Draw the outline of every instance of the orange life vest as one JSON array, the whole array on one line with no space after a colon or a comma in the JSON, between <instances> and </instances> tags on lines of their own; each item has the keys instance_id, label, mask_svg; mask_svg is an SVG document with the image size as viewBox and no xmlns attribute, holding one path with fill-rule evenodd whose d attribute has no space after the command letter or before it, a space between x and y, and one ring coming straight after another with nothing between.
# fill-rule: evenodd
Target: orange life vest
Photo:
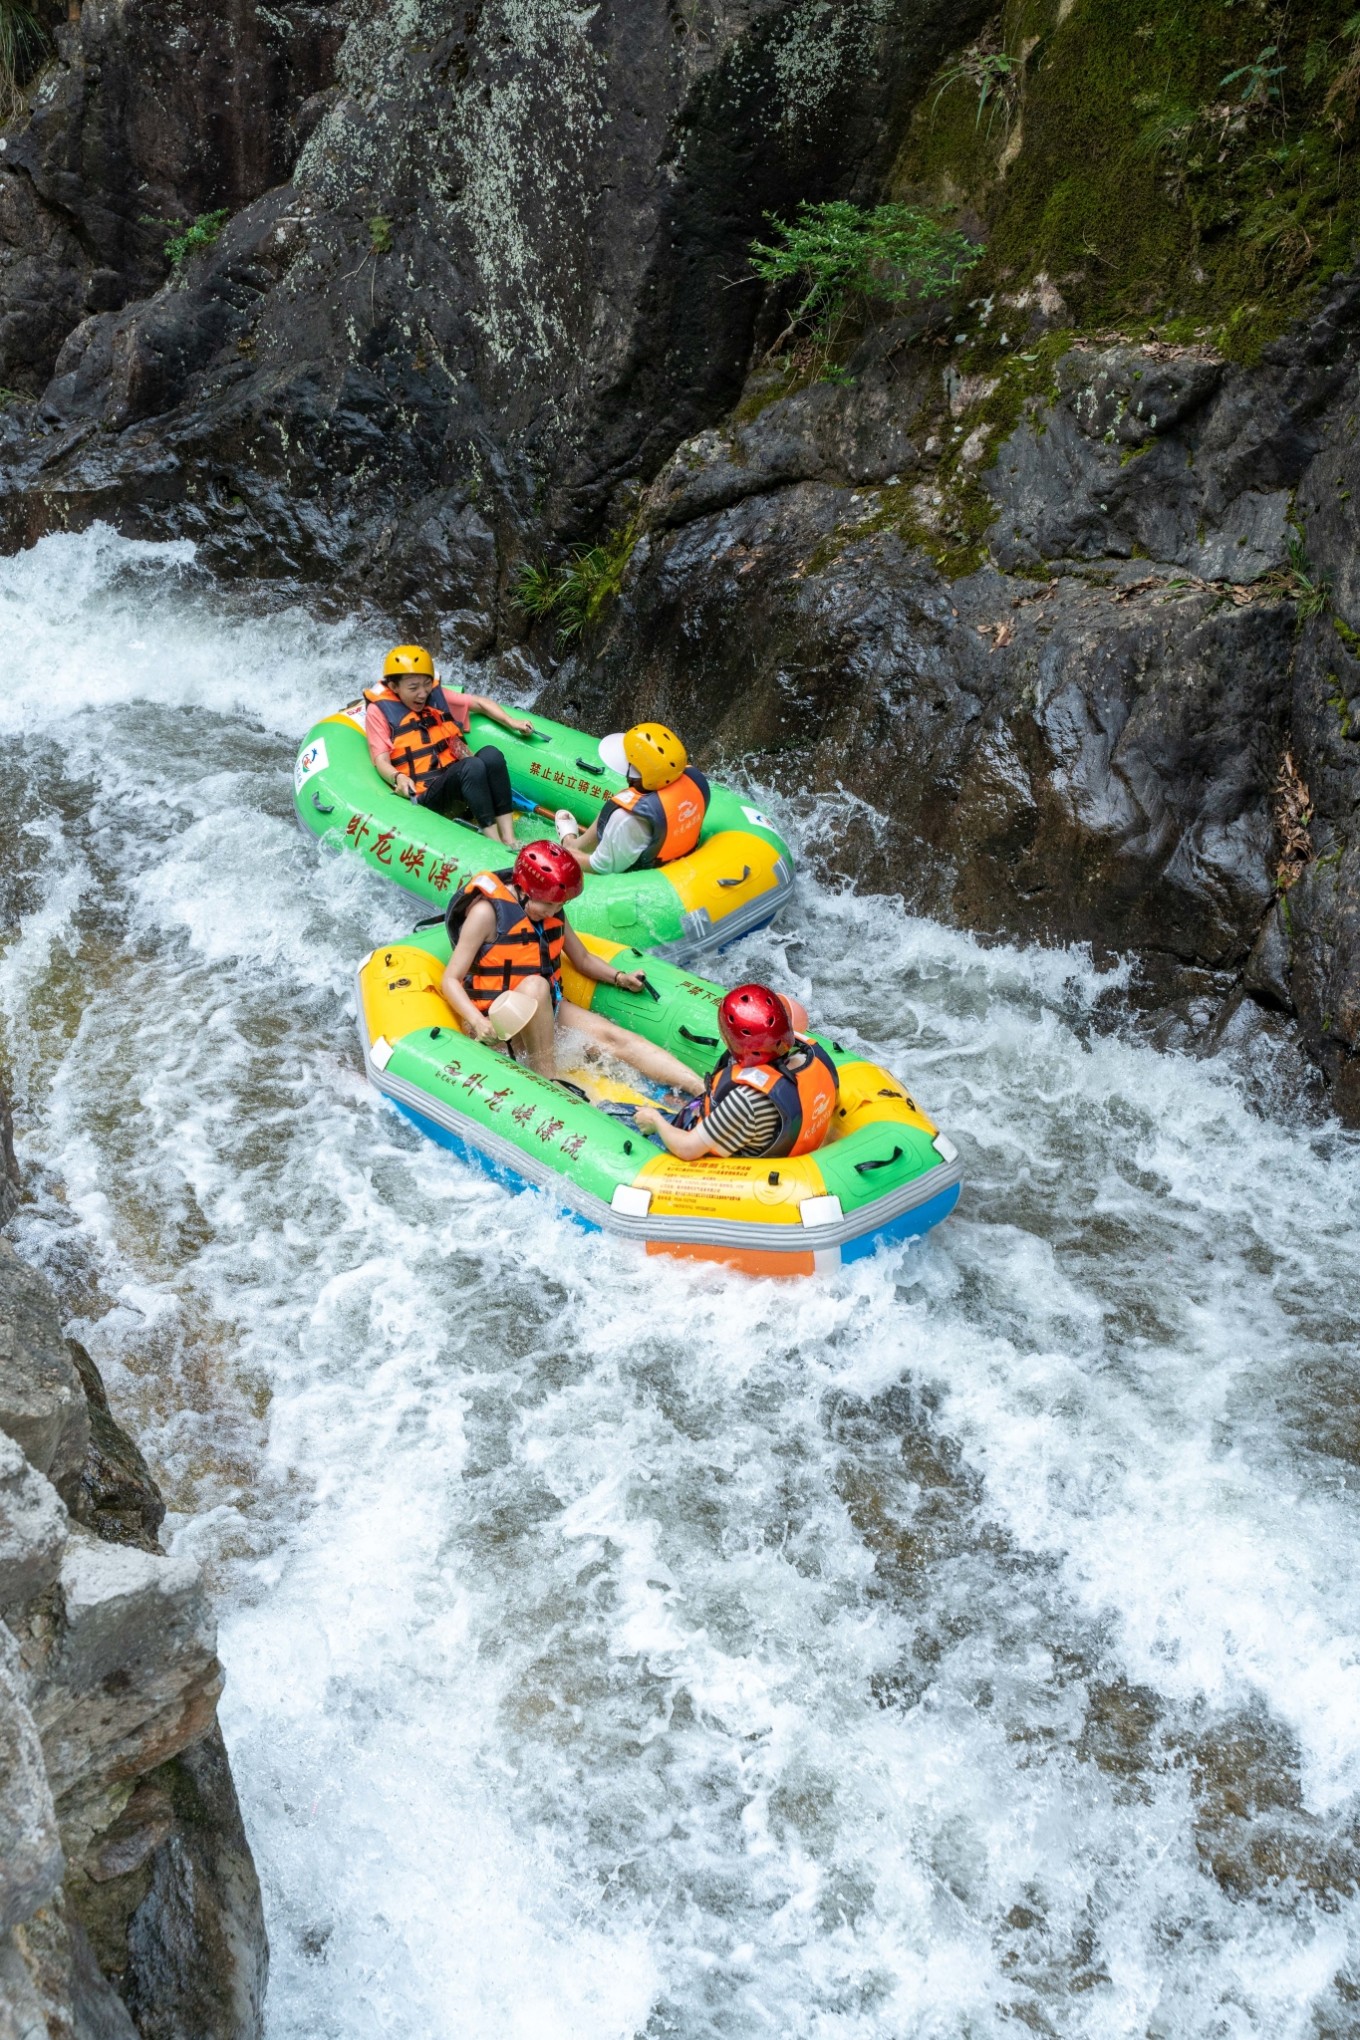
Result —
<instances>
[{"instance_id":1,"label":"orange life vest","mask_svg":"<svg viewBox=\"0 0 1360 2040\"><path fill-rule=\"evenodd\" d=\"M417 796L421 795L437 773L470 754L463 729L441 687L433 689L423 709L408 709L387 686L366 692L364 699L379 706L392 734L391 760L394 767L412 780Z\"/></svg>"},{"instance_id":2,"label":"orange life vest","mask_svg":"<svg viewBox=\"0 0 1360 2040\"><path fill-rule=\"evenodd\" d=\"M839 1082L835 1066L827 1052L807 1037L798 1034L791 1056L776 1063L736 1066L726 1054L708 1080L704 1095L677 1114L676 1124L688 1127L703 1123L735 1085L742 1084L771 1098L780 1112L782 1124L778 1140L763 1153L775 1159L810 1153L822 1144L831 1125L838 1098ZM791 1070L787 1065L800 1048L806 1052L800 1067Z\"/></svg>"},{"instance_id":3,"label":"orange life vest","mask_svg":"<svg viewBox=\"0 0 1360 2040\"><path fill-rule=\"evenodd\" d=\"M644 869L667 863L692 851L698 843L710 796L709 786L705 775L688 770L667 787L650 792L628 787L612 795L600 813L602 823L612 807L645 820L653 830L653 846L633 868Z\"/></svg>"},{"instance_id":4,"label":"orange life vest","mask_svg":"<svg viewBox=\"0 0 1360 2040\"><path fill-rule=\"evenodd\" d=\"M493 937L480 947L462 984L477 1009L485 1014L497 996L537 976L549 981L555 1006L561 995L561 961L566 925L561 912L552 911L540 922L529 917L524 896L509 883L510 871L473 876L450 904L445 919L451 944L455 947L469 908L481 898L490 901L496 913L496 928Z\"/></svg>"}]
</instances>

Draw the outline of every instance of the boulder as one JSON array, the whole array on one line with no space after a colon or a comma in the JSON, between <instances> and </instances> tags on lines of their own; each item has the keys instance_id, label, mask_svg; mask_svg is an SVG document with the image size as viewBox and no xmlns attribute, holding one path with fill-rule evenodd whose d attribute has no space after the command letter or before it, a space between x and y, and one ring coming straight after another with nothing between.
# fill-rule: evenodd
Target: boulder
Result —
<instances>
[{"instance_id":1,"label":"boulder","mask_svg":"<svg viewBox=\"0 0 1360 2040\"><path fill-rule=\"evenodd\" d=\"M27 1268L7 1241L0 1240L0 1429L14 1440L30 1463L61 1491L78 1477L88 1447L90 1431L88 1410L77 1371L70 1357L50 1290L35 1272Z\"/></svg>"}]
</instances>

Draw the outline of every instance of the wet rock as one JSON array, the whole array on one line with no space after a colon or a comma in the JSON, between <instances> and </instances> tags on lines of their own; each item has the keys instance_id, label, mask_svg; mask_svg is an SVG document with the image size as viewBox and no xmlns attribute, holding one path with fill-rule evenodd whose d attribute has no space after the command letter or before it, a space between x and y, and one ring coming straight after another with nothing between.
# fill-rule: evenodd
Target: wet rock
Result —
<instances>
[{"instance_id":1,"label":"wet rock","mask_svg":"<svg viewBox=\"0 0 1360 2040\"><path fill-rule=\"evenodd\" d=\"M1286 1012L1294 1011L1290 977L1291 944L1288 929L1288 910L1282 898L1268 912L1243 970L1243 988L1257 1001Z\"/></svg>"},{"instance_id":2,"label":"wet rock","mask_svg":"<svg viewBox=\"0 0 1360 2040\"><path fill-rule=\"evenodd\" d=\"M150 1859L150 1886L129 1924L126 1995L144 2040L232 2040L261 2032L267 1964L260 1892L221 1735L216 1731L192 1745L162 1774L176 1814L174 1828Z\"/></svg>"},{"instance_id":3,"label":"wet rock","mask_svg":"<svg viewBox=\"0 0 1360 2040\"><path fill-rule=\"evenodd\" d=\"M166 1508L144 1458L134 1442L112 1417L102 1379L90 1356L78 1342L69 1339L66 1347L82 1383L88 1408L90 1436L85 1458L69 1502L76 1520L107 1541L136 1545L147 1551L156 1551Z\"/></svg>"},{"instance_id":4,"label":"wet rock","mask_svg":"<svg viewBox=\"0 0 1360 2040\"><path fill-rule=\"evenodd\" d=\"M59 1586L63 1621L59 1639L35 1681L34 1711L42 1733L50 1776L57 1798L97 1777L137 1775L206 1731L212 1720L223 1678L196 1563L106 1543L74 1528L63 1556Z\"/></svg>"},{"instance_id":5,"label":"wet rock","mask_svg":"<svg viewBox=\"0 0 1360 2040\"><path fill-rule=\"evenodd\" d=\"M65 1868L55 1812L38 1734L26 1701L25 1682L17 1647L8 1631L0 1625L0 1822L0 1935L6 1934L57 1895Z\"/></svg>"},{"instance_id":6,"label":"wet rock","mask_svg":"<svg viewBox=\"0 0 1360 2040\"><path fill-rule=\"evenodd\" d=\"M81 1384L64 1339L51 1294L43 1280L21 1262L9 1243L0 1239L0 1429L16 1442L28 1460L60 1490L77 1478L86 1454L90 1433L89 1416Z\"/></svg>"},{"instance_id":7,"label":"wet rock","mask_svg":"<svg viewBox=\"0 0 1360 2040\"><path fill-rule=\"evenodd\" d=\"M57 1580L68 1532L67 1512L53 1486L32 1467L12 1438L0 1433L0 1611L37 1599Z\"/></svg>"},{"instance_id":8,"label":"wet rock","mask_svg":"<svg viewBox=\"0 0 1360 2040\"><path fill-rule=\"evenodd\" d=\"M8 1096L0 1089L0 1225L6 1224L18 1206L21 1190L21 1179L13 1143L13 1113Z\"/></svg>"}]
</instances>

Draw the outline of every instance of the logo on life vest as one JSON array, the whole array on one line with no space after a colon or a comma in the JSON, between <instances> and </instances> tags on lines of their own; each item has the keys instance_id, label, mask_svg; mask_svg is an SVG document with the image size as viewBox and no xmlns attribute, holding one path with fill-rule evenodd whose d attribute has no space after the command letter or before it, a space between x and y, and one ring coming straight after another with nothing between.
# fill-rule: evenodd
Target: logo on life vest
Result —
<instances>
[{"instance_id":1,"label":"logo on life vest","mask_svg":"<svg viewBox=\"0 0 1360 2040\"><path fill-rule=\"evenodd\" d=\"M327 769L329 760L324 739L318 738L306 747L298 757L295 767L295 791L300 792L306 781L317 773Z\"/></svg>"}]
</instances>

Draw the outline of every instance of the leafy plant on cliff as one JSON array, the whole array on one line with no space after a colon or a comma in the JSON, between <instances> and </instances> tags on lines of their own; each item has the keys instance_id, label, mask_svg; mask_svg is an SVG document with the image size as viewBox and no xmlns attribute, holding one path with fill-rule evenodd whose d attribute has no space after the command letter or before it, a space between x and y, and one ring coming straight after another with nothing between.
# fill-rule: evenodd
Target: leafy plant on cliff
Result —
<instances>
[{"instance_id":1,"label":"leafy plant on cliff","mask_svg":"<svg viewBox=\"0 0 1360 2040\"><path fill-rule=\"evenodd\" d=\"M1281 91L1279 83L1287 68L1285 64L1269 62L1279 54L1278 44L1271 44L1262 49L1254 61L1232 69L1219 82L1219 91L1241 84L1239 102L1245 105L1265 109L1280 103Z\"/></svg>"},{"instance_id":2,"label":"leafy plant on cliff","mask_svg":"<svg viewBox=\"0 0 1360 2040\"><path fill-rule=\"evenodd\" d=\"M514 599L523 613L537 621L557 617L559 639L565 643L577 638L586 627L594 623L618 592L638 538L637 524L632 523L615 531L595 546L576 548L565 564L556 570L544 565L523 564L519 572Z\"/></svg>"},{"instance_id":3,"label":"leafy plant on cliff","mask_svg":"<svg viewBox=\"0 0 1360 2040\"><path fill-rule=\"evenodd\" d=\"M756 274L771 285L792 285L800 292L786 328L768 352L774 354L802 325L824 346L830 346L847 314L877 305L888 307L942 296L952 289L980 258L981 247L922 207L891 203L868 209L844 200L800 205L792 223L766 215L776 233L770 241L751 243L751 262Z\"/></svg>"},{"instance_id":4,"label":"leafy plant on cliff","mask_svg":"<svg viewBox=\"0 0 1360 2040\"><path fill-rule=\"evenodd\" d=\"M178 272L193 253L213 245L219 239L229 215L225 207L198 216L164 242L164 252L173 272Z\"/></svg>"},{"instance_id":5,"label":"leafy plant on cliff","mask_svg":"<svg viewBox=\"0 0 1360 2040\"><path fill-rule=\"evenodd\" d=\"M983 114L987 113L987 130L989 136L998 113L1009 130L1018 98L1023 62L1002 50L991 50L980 43L972 46L940 76L932 106L932 114L940 101L955 86L965 85L976 98L975 128L981 126Z\"/></svg>"},{"instance_id":6,"label":"leafy plant on cliff","mask_svg":"<svg viewBox=\"0 0 1360 2040\"><path fill-rule=\"evenodd\" d=\"M0 0L0 122L12 118L22 107L22 88L51 50L51 40L47 27L37 11L25 0Z\"/></svg>"}]
</instances>

